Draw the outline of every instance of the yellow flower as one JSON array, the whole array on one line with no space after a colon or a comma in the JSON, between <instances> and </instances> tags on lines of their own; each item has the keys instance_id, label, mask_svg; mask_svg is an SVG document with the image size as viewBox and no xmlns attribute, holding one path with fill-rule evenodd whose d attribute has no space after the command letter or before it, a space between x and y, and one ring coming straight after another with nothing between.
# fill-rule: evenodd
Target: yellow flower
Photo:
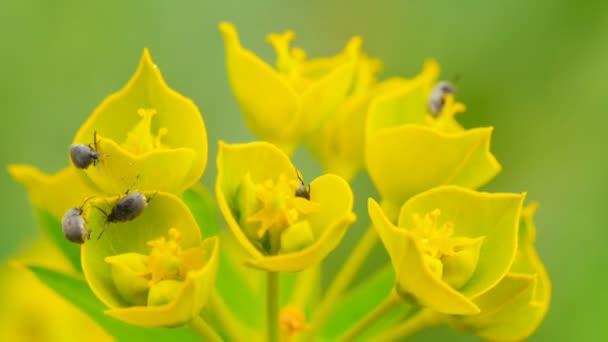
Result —
<instances>
[{"instance_id":1,"label":"yellow flower","mask_svg":"<svg viewBox=\"0 0 608 342\"><path fill-rule=\"evenodd\" d=\"M218 238L209 238L201 241L201 233L191 213L179 198L166 192L153 194L149 204L137 219L123 223L113 223L108 226L106 232L101 239L87 241L82 247L82 264L85 277L94 294L109 307L106 314L131 324L147 327L171 327L185 324L199 314L214 287L218 261ZM95 231L102 228L105 223L105 216L99 211L88 210L85 214L90 228ZM102 207L114 205L116 198L94 199L93 205Z\"/></svg>"},{"instance_id":2,"label":"yellow flower","mask_svg":"<svg viewBox=\"0 0 608 342\"><path fill-rule=\"evenodd\" d=\"M74 143L90 144L100 153L100 161L97 167L92 166L82 171L82 175L92 184L108 195L122 193L137 180L137 187L143 190L179 193L196 183L203 173L207 162L207 134L201 114L195 104L189 99L169 88L146 48L143 54L135 74L123 89L105 99L81 127L74 138Z\"/></svg>"},{"instance_id":3,"label":"yellow flower","mask_svg":"<svg viewBox=\"0 0 608 342\"><path fill-rule=\"evenodd\" d=\"M2 266L0 270L0 299L4 308L0 311L0 329L4 341L20 342L41 341L57 342L85 340L90 341L110 341L114 340L103 329L90 318L38 280L35 275L22 267L14 267ZM44 266L65 272L75 272L69 263L57 248L49 240L37 240L21 249L14 264L31 264Z\"/></svg>"},{"instance_id":4,"label":"yellow flower","mask_svg":"<svg viewBox=\"0 0 608 342\"><path fill-rule=\"evenodd\" d=\"M259 137L278 146L290 155L301 140L313 132L328 114L337 108L347 94L352 83L358 58L361 41L359 37L352 38L342 53L334 57L307 60L304 50L289 47L289 42L296 37L292 30L281 34L268 34L268 41L275 49L277 55L276 70L266 63L252 52L242 47L236 30L232 24L224 22L219 27L225 43L227 72L233 91L249 128Z\"/></svg>"},{"instance_id":5,"label":"yellow flower","mask_svg":"<svg viewBox=\"0 0 608 342\"><path fill-rule=\"evenodd\" d=\"M368 208L371 219L389 255L396 274L396 289L403 298L413 303L442 313L469 315L479 313L480 308L472 299L492 288L504 277L511 266L516 254L518 220L524 195L482 193L455 186L442 186L410 198L401 208L397 226L393 225L376 202L370 198Z\"/></svg>"},{"instance_id":6,"label":"yellow flower","mask_svg":"<svg viewBox=\"0 0 608 342\"><path fill-rule=\"evenodd\" d=\"M218 174L216 185L216 194L220 210L237 240L245 249L251 258L245 261L251 266L270 271L296 272L317 263L336 247L355 217L352 212L353 200L351 189L343 179L335 175L323 175L310 183L309 199L295 194L299 190L309 190L306 186L299 181L297 172L285 153L270 143L262 142L228 145L221 142L217 160Z\"/></svg>"},{"instance_id":7,"label":"yellow flower","mask_svg":"<svg viewBox=\"0 0 608 342\"><path fill-rule=\"evenodd\" d=\"M545 316L549 306L551 294L551 284L545 268L537 254L534 245L536 234L536 228L532 218L537 206L535 202L523 210L519 230L519 244L516 258L509 272L501 282L489 291L474 299L474 301L481 310L481 314L470 316L451 316L448 321L451 325L460 330L475 334L487 340L500 341L517 341L524 340L534 332Z\"/></svg>"},{"instance_id":8,"label":"yellow flower","mask_svg":"<svg viewBox=\"0 0 608 342\"><path fill-rule=\"evenodd\" d=\"M403 81L391 90L374 98L370 104L366 125L365 163L370 176L383 199L397 206L412 196L436 186L453 184L471 188L478 188L493 178L500 170L500 165L489 151L492 128L481 128L465 130L453 119L454 114L464 111L464 105L455 101L452 95L446 96L442 112L437 117L430 115L427 104L429 95L439 73L439 65L430 59L425 65L421 74L412 80Z\"/></svg>"},{"instance_id":9,"label":"yellow flower","mask_svg":"<svg viewBox=\"0 0 608 342\"><path fill-rule=\"evenodd\" d=\"M326 173L335 173L350 181L360 170L364 164L365 136L365 125L370 102L376 97L400 86L406 80L395 78L380 82L376 81L376 75L381 69L381 61L362 55L357 66L354 84L347 98L321 124L317 132L309 136L307 143L314 156L319 159Z\"/></svg>"},{"instance_id":10,"label":"yellow flower","mask_svg":"<svg viewBox=\"0 0 608 342\"><path fill-rule=\"evenodd\" d=\"M78 171L72 166L67 167L56 173L50 175L44 173L32 166L28 165L9 165L8 170L13 179L24 186L27 190L30 202L34 208L44 210L51 214L54 218L60 221L64 214L72 207L79 207L86 198L91 196L101 194L97 190L93 188L83 179L78 176Z\"/></svg>"}]
</instances>

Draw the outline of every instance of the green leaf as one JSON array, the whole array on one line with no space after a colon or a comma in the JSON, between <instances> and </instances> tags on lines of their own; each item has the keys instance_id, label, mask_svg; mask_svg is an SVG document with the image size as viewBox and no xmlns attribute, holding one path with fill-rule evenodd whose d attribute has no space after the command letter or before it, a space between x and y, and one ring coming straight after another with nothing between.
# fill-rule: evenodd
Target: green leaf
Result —
<instances>
[{"instance_id":1,"label":"green leaf","mask_svg":"<svg viewBox=\"0 0 608 342\"><path fill-rule=\"evenodd\" d=\"M66 300L74 305L94 320L113 337L119 341L199 341L198 335L187 327L175 328L143 328L131 325L114 319L104 314L105 307L92 293L84 280L43 267L31 265L26 266L34 273L41 282L56 292Z\"/></svg>"},{"instance_id":2,"label":"green leaf","mask_svg":"<svg viewBox=\"0 0 608 342\"><path fill-rule=\"evenodd\" d=\"M41 226L45 233L62 252L78 273L82 273L82 269L80 259L80 246L69 241L64 237L61 223L50 214L50 213L43 209L39 209L35 211Z\"/></svg>"},{"instance_id":3,"label":"green leaf","mask_svg":"<svg viewBox=\"0 0 608 342\"><path fill-rule=\"evenodd\" d=\"M352 326L381 303L383 302L393 289L395 276L391 265L386 265L368 278L362 283L355 288L344 295L336 305L332 314L325 325L322 331L322 336L328 340L334 340L345 332ZM367 331L362 337L369 336L386 327L394 322L399 318L404 316L409 307L405 303L401 306L387 315Z\"/></svg>"},{"instance_id":4,"label":"green leaf","mask_svg":"<svg viewBox=\"0 0 608 342\"><path fill-rule=\"evenodd\" d=\"M182 195L183 200L189 208L193 215L201 230L203 237L207 237L217 235L219 230L217 213L217 209L214 198L210 191L204 186L198 183L184 192Z\"/></svg>"}]
</instances>

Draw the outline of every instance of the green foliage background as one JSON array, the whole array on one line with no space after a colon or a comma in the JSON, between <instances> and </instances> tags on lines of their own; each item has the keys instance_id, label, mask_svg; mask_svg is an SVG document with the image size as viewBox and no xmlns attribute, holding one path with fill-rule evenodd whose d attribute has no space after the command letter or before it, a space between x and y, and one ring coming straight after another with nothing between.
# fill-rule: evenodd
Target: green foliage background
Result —
<instances>
[{"instance_id":1,"label":"green foliage background","mask_svg":"<svg viewBox=\"0 0 608 342\"><path fill-rule=\"evenodd\" d=\"M492 148L505 169L486 189L497 191L528 191L529 198L540 201L538 250L552 276L554 294L548 317L531 341L592 341L608 334L604 312L608 304L606 266L608 233L605 220L608 161L606 133L608 114L601 100L606 98L608 64L608 1L532 1L520 0L493 2L480 0L450 1L269 1L152 1L0 0L0 163L4 171L7 163L31 163L51 173L68 164L67 148L80 125L103 98L121 87L134 71L143 47L149 47L170 86L194 100L204 114L210 141L210 160L203 182L210 187L214 182L217 139L241 143L255 138L245 128L225 77L223 44L216 25L222 20L232 21L238 27L244 45L272 61L274 56L265 41L266 33L293 28L298 34L297 45L305 48L311 56L334 54L353 33L364 36L366 52L385 60L385 75L414 76L427 56L439 58L446 79L458 78L459 97L469 109L460 119L467 127L495 125ZM5 171L0 173L0 210L4 222L0 234L0 258L5 259L23 242L36 236L35 223L24 190L12 182ZM356 208L361 219L326 265L330 271L338 266L367 223L364 197L372 193L370 181L364 175L355 180L355 191L359 196ZM417 335L414 341L475 340L440 327ZM321 172L305 150L299 150L294 159L308 179ZM372 270L385 259L380 249L365 269Z\"/></svg>"}]
</instances>

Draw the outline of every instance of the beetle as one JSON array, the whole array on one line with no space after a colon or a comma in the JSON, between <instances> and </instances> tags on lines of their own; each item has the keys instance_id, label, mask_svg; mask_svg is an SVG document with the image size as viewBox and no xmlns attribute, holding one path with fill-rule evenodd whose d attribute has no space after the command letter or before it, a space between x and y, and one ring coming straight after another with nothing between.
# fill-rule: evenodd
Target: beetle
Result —
<instances>
[{"instance_id":1,"label":"beetle","mask_svg":"<svg viewBox=\"0 0 608 342\"><path fill-rule=\"evenodd\" d=\"M80 207L70 208L62 218L62 227L63 233L65 237L68 241L80 244L84 243L86 239L90 239L90 231L86 227L86 220L82 216L84 205L91 199L95 197L93 196L86 199Z\"/></svg>"},{"instance_id":2,"label":"beetle","mask_svg":"<svg viewBox=\"0 0 608 342\"><path fill-rule=\"evenodd\" d=\"M70 147L70 157L73 164L78 168L83 169L87 169L92 163L94 167L99 162L100 156L97 145L97 136L95 130L94 134L94 138L93 147L89 144L72 144Z\"/></svg>"},{"instance_id":3,"label":"beetle","mask_svg":"<svg viewBox=\"0 0 608 342\"><path fill-rule=\"evenodd\" d=\"M95 207L105 215L105 222L104 227L98 237L99 240L107 227L110 223L123 222L128 222L138 217L144 210L147 206L151 198L147 198L142 192L138 191L129 193L131 188L133 187L139 178L138 175L136 180L127 190L124 197L120 198L116 204L114 205L109 213L99 207Z\"/></svg>"},{"instance_id":4,"label":"beetle","mask_svg":"<svg viewBox=\"0 0 608 342\"><path fill-rule=\"evenodd\" d=\"M455 93L455 88L453 84L449 82L445 81L439 81L432 90L428 98L427 107L432 116L437 117L441 112L443 108L445 101L444 99L446 95Z\"/></svg>"}]
</instances>

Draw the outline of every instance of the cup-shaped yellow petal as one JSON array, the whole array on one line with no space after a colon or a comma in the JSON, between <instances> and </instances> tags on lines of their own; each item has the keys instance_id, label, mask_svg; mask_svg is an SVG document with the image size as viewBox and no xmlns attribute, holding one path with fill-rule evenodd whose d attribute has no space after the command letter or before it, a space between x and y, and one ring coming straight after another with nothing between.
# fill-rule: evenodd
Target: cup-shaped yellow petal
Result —
<instances>
[{"instance_id":1,"label":"cup-shaped yellow petal","mask_svg":"<svg viewBox=\"0 0 608 342\"><path fill-rule=\"evenodd\" d=\"M349 95L321 124L316 132L308 137L307 144L312 153L321 163L325 172L338 174L349 181L364 167L365 136L366 120L370 101L376 97L400 86L405 80L395 78L376 83L376 75L381 69L380 61L363 55L358 64L354 85Z\"/></svg>"},{"instance_id":2,"label":"cup-shaped yellow petal","mask_svg":"<svg viewBox=\"0 0 608 342\"><path fill-rule=\"evenodd\" d=\"M263 142L230 145L220 142L218 157L218 176L216 184L216 193L220 210L239 244L246 250L251 258L245 261L248 265L271 271L282 271L293 272L301 270L320 261L337 246L349 226L355 219L352 209L353 203L352 191L343 179L335 175L324 175L312 181L309 186L300 183L297 172L287 156L277 147L269 143ZM309 199L296 196L296 191L301 187L309 190Z\"/></svg>"},{"instance_id":3,"label":"cup-shaped yellow petal","mask_svg":"<svg viewBox=\"0 0 608 342\"><path fill-rule=\"evenodd\" d=\"M94 294L109 307L107 314L128 323L146 327L175 326L187 323L194 315L198 315L213 288L217 270L218 256L218 238L209 238L201 241L201 232L192 215L180 198L168 193L144 193L150 200L140 215L131 221L120 223L109 223L103 236L96 240L100 231L104 229L106 217L102 212L93 208L84 213L94 237L84 244L82 250L82 262L84 275ZM107 210L116 204L119 198L94 198L92 205ZM159 283L167 280L174 280L179 282L181 286L167 286Z\"/></svg>"},{"instance_id":4,"label":"cup-shaped yellow petal","mask_svg":"<svg viewBox=\"0 0 608 342\"><path fill-rule=\"evenodd\" d=\"M437 186L450 184L473 188L480 187L493 178L500 170L500 165L489 151L492 128L483 128L473 129L458 133L444 133L431 128L418 125L404 125L399 127L382 129L368 137L366 148L366 164L370 177L384 200L388 201L398 206L413 195Z\"/></svg>"},{"instance_id":5,"label":"cup-shaped yellow petal","mask_svg":"<svg viewBox=\"0 0 608 342\"><path fill-rule=\"evenodd\" d=\"M333 58L321 58L307 61L303 50L289 48L289 41L296 36L291 32L269 35L268 40L277 50L277 69L273 68L252 52L242 47L236 30L232 24L224 22L219 25L225 44L227 73L233 91L248 126L257 136L278 146L288 153L292 152L302 138L310 134L330 111L334 110L346 95L352 82L361 42L358 37L353 38L348 44L343 53Z\"/></svg>"},{"instance_id":6,"label":"cup-shaped yellow petal","mask_svg":"<svg viewBox=\"0 0 608 342\"><path fill-rule=\"evenodd\" d=\"M203 174L207 160L207 138L206 129L200 112L195 104L189 99L169 88L163 78L159 69L152 60L149 51L145 48L136 72L124 88L104 100L81 127L74 138L74 143L89 144L100 153L100 166L87 168L83 174L107 194L124 192L135 180L139 176L141 180L140 189L145 190L155 190L179 193L194 184ZM96 133L98 142L94 141Z\"/></svg>"},{"instance_id":7,"label":"cup-shaped yellow petal","mask_svg":"<svg viewBox=\"0 0 608 342\"><path fill-rule=\"evenodd\" d=\"M30 202L34 208L42 209L48 212L55 218L60 221L66 212L71 208L81 206L84 200L91 196L100 194L99 192L78 176L78 171L72 166L65 168L54 174L46 174L34 167L29 165L17 165L13 164L8 167L9 173L15 181L23 185L27 190Z\"/></svg>"},{"instance_id":8,"label":"cup-shaped yellow petal","mask_svg":"<svg viewBox=\"0 0 608 342\"><path fill-rule=\"evenodd\" d=\"M524 195L512 194L494 194L477 192L456 186L443 186L428 191L413 197L402 206L397 226L393 225L376 202L370 199L369 206L370 217L384 244L396 271L397 279L397 288L404 298L443 313L468 315L478 313L478 308L472 299L494 287L507 273L514 260L517 246L517 226ZM441 262L441 268L436 265L437 261Z\"/></svg>"},{"instance_id":9,"label":"cup-shaped yellow petal","mask_svg":"<svg viewBox=\"0 0 608 342\"><path fill-rule=\"evenodd\" d=\"M509 273L492 289L473 300L483 311L478 315L463 317L449 317L449 323L456 328L479 336L485 339L497 341L517 341L524 340L533 333L540 324L545 316L549 306L551 295L551 284L545 268L538 256L534 247L536 231L532 216L536 208L536 204L532 204L523 210L519 231L519 243L517 255Z\"/></svg>"},{"instance_id":10,"label":"cup-shaped yellow petal","mask_svg":"<svg viewBox=\"0 0 608 342\"><path fill-rule=\"evenodd\" d=\"M455 101L453 94L449 94L443 100L442 110L436 115L429 114L429 99L432 89L437 82L440 71L438 63L434 60L428 60L424 64L422 72L413 79L403 80L398 83L388 91L378 95L370 102L365 134L370 135L385 128L397 127L406 124L413 124L424 125L446 133L454 133L464 130L454 119L454 115L465 111L465 106Z\"/></svg>"}]
</instances>

